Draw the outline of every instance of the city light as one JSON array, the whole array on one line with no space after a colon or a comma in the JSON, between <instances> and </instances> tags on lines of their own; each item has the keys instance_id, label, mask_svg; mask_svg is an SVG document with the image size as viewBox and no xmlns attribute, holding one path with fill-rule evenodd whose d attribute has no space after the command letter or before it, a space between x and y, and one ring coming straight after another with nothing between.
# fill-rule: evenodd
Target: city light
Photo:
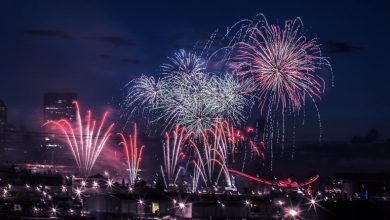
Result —
<instances>
[{"instance_id":1,"label":"city light","mask_svg":"<svg viewBox=\"0 0 390 220\"><path fill-rule=\"evenodd\" d=\"M82 194L82 190L81 189L77 187L75 190L75 192L76 196L80 198Z\"/></svg>"},{"instance_id":2,"label":"city light","mask_svg":"<svg viewBox=\"0 0 390 220\"><path fill-rule=\"evenodd\" d=\"M299 213L300 213L299 209L295 207L291 207L286 209L285 217L291 219L297 219L299 217Z\"/></svg>"},{"instance_id":3,"label":"city light","mask_svg":"<svg viewBox=\"0 0 390 220\"><path fill-rule=\"evenodd\" d=\"M112 188L113 184L113 180L112 179L108 179L107 182L107 186L108 188Z\"/></svg>"},{"instance_id":4,"label":"city light","mask_svg":"<svg viewBox=\"0 0 390 220\"><path fill-rule=\"evenodd\" d=\"M346 13L335 13L328 2L320 4L303 2L274 5L278 10L250 15L255 7L275 3L237 2L237 6L220 0L216 4L196 3L189 5L156 3L156 10L125 4L95 2L86 14L82 3L63 4L63 11L43 3L25 15L4 19L7 39L0 43L9 44L2 53L6 66L0 70L5 79L0 80L0 92L7 104L0 100L0 194L0 213L3 218L38 219L152 218L171 219L274 219L294 220L346 216L356 219L350 212L359 217L361 212L380 213L390 200L389 173L383 171L386 167L386 151L390 152L389 126L381 126L387 121L378 116L390 117L387 90L388 78L385 48L389 39L383 13L368 11L377 5L364 2L355 7L350 23L345 23ZM334 94L326 94L334 85L333 69L330 60L334 60L342 82ZM175 18L187 20L195 23L186 26L198 27L195 32L167 22ZM101 112L97 119L91 110L81 111L80 100ZM60 15L71 8L73 12L58 22L50 15ZM379 158L375 163L366 163L369 156L367 152ZM40 24L43 17L47 18L41 27L22 23ZM107 20L107 15L116 15L113 23ZM375 73L364 77L358 70ZM366 133L363 129L368 125L376 125ZM293 17L278 14L287 10ZM14 16L15 9L4 14ZM236 22L225 25L223 19ZM378 79L378 74L386 75L386 79ZM302 18L309 19L306 27ZM315 31L326 35L317 37ZM146 9L139 14L138 8ZM353 97L358 90L360 96Z\"/></svg>"}]
</instances>

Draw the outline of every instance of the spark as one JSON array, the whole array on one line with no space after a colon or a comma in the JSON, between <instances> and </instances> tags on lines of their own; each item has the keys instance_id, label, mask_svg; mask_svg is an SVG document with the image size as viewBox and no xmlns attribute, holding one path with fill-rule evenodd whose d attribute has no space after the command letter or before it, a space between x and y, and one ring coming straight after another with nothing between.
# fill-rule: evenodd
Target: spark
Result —
<instances>
[{"instance_id":1,"label":"spark","mask_svg":"<svg viewBox=\"0 0 390 220\"><path fill-rule=\"evenodd\" d=\"M165 141L163 144L163 148L164 164L160 166L164 182L166 188L170 188L175 186L179 174L183 171L183 167L178 167L179 157L182 150L187 141L193 134L192 132L187 132L185 128L177 124L175 130L170 133L168 132L165 133Z\"/></svg>"},{"instance_id":2,"label":"spark","mask_svg":"<svg viewBox=\"0 0 390 220\"><path fill-rule=\"evenodd\" d=\"M225 121L223 122L216 122L209 128L201 132L201 142L200 140L201 147L199 148L197 144L193 141L190 142L196 157L193 163L194 165L193 192L196 191L199 183L199 179L203 180L204 186L209 187L219 182L221 175L225 176L225 181L228 187L232 186L231 180L228 169L229 162L231 162L234 158L234 151L236 142L235 135L236 133L234 128Z\"/></svg>"},{"instance_id":3,"label":"spark","mask_svg":"<svg viewBox=\"0 0 390 220\"><path fill-rule=\"evenodd\" d=\"M252 85L257 92L261 111L267 106L267 102L271 102L276 108L280 107L285 110L288 104L291 104L293 111L299 111L305 101L305 97L313 97L320 98L324 91L325 83L323 79L317 73L323 64L328 62L326 58L321 55L321 51L316 39L309 40L303 34L302 28L303 26L302 22L299 18L292 21L286 21L284 27L276 25L269 25L266 21L264 25L251 27L247 30L249 35L248 40L240 42L236 45L237 49L237 53L232 59L231 67L235 70L238 75L245 77L251 77L254 82Z\"/></svg>"},{"instance_id":4,"label":"spark","mask_svg":"<svg viewBox=\"0 0 390 220\"><path fill-rule=\"evenodd\" d=\"M124 115L131 116L138 107L152 113L153 122L160 121L164 121L167 129L174 129L175 124L179 124L194 132L197 137L200 133L200 131L208 128L217 120L223 120L225 119L237 124L243 121L247 116L246 112L250 108L251 104L249 92L249 81L245 80L239 80L231 73L222 74L223 76L207 72L205 64L199 56L192 52L180 50L170 61L162 66L162 76L158 81L152 77L142 76L134 80L127 85L128 89L124 103Z\"/></svg>"},{"instance_id":5,"label":"spark","mask_svg":"<svg viewBox=\"0 0 390 220\"><path fill-rule=\"evenodd\" d=\"M317 112L319 131L319 140L322 140L322 125L319 110L316 102L320 100L325 90L326 85L322 70L329 70L332 74L332 87L333 85L333 77L332 68L327 57L322 56L320 46L315 38L311 39L305 36L302 20L298 18L291 20L285 21L284 26L269 23L263 14L257 14L253 20L241 20L228 29L225 38L231 38L225 57L227 64L240 79L250 80L250 87L259 106L260 112L266 120L262 139L269 145L270 163L270 169L273 170L274 144L281 145L283 155L285 144L287 126L286 121L288 117L292 117L293 122L291 159L294 160L295 140L295 118L299 115L303 115L302 125L305 120L305 102L312 102ZM300 113L303 108L303 114Z\"/></svg>"},{"instance_id":6,"label":"spark","mask_svg":"<svg viewBox=\"0 0 390 220\"><path fill-rule=\"evenodd\" d=\"M140 146L138 146L138 137L137 126L138 125L134 124L133 134L129 134L129 140L127 143L125 136L121 133L119 133L120 136L122 140L119 145L123 145L125 149L126 156L129 174L130 185L134 185L136 180L139 169L144 147L146 147L144 145Z\"/></svg>"},{"instance_id":7,"label":"spark","mask_svg":"<svg viewBox=\"0 0 390 220\"><path fill-rule=\"evenodd\" d=\"M76 119L76 123L73 123L65 119L62 119L54 121L50 121L46 122L43 126L49 125L53 125L61 130L62 134L63 133L71 151L81 174L87 177L91 171L96 161L111 135L111 131L115 125L113 124L109 125L105 130L103 128L106 122L108 116L108 112L104 113L99 126L97 130L95 129L97 124L95 120L92 120L92 112L88 110L85 122L87 126L83 126L83 122L82 118L80 114L80 110L79 105L77 101L72 101L73 105L75 106L77 118Z\"/></svg>"}]
</instances>

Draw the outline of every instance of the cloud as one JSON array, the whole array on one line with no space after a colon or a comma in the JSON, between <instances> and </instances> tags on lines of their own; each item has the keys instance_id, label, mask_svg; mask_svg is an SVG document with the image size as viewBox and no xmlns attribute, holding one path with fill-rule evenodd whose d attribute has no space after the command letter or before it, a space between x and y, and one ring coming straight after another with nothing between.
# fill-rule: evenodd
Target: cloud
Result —
<instances>
[{"instance_id":1,"label":"cloud","mask_svg":"<svg viewBox=\"0 0 390 220\"><path fill-rule=\"evenodd\" d=\"M355 51L363 49L362 47L349 44L350 43L336 41L330 40L331 41L326 41L325 44L326 52L331 53L348 53L355 52Z\"/></svg>"},{"instance_id":2,"label":"cloud","mask_svg":"<svg viewBox=\"0 0 390 220\"><path fill-rule=\"evenodd\" d=\"M141 63L141 61L137 59L134 59L124 58L120 60L122 63L133 64L137 64Z\"/></svg>"},{"instance_id":3,"label":"cloud","mask_svg":"<svg viewBox=\"0 0 390 220\"><path fill-rule=\"evenodd\" d=\"M22 32L23 34L33 36L37 36L50 37L66 39L72 39L72 37L69 33L62 31L47 29L30 29Z\"/></svg>"},{"instance_id":4,"label":"cloud","mask_svg":"<svg viewBox=\"0 0 390 220\"><path fill-rule=\"evenodd\" d=\"M132 47L136 46L136 43L131 39L126 38L117 36L103 36L101 37L96 37L92 39L94 39L103 42L105 42L117 47Z\"/></svg>"}]
</instances>

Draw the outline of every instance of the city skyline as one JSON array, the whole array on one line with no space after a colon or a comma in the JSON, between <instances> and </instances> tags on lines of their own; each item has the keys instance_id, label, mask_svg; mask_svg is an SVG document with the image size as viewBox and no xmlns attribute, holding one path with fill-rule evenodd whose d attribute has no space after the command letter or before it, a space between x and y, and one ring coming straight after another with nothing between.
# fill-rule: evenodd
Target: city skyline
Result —
<instances>
[{"instance_id":1,"label":"city skyline","mask_svg":"<svg viewBox=\"0 0 390 220\"><path fill-rule=\"evenodd\" d=\"M189 49L200 39L207 39L215 29L222 30L239 19L250 18L260 11L266 15L272 23L279 23L285 19L292 19L297 16L303 18L308 36L313 37L317 36L324 49L324 53L331 61L335 78L335 87L329 87L320 103L321 116L323 120L324 140L333 141L340 140L347 141L356 135L364 135L373 127L381 133L383 138L388 138L390 132L389 121L389 98L385 83L387 78L385 61L387 44L381 44L389 34L387 30L375 26L386 26L388 19L385 15L383 2L376 2L368 6L361 2L349 1L341 3L327 2L320 6L307 2L298 6L290 2L278 11L269 3L261 3L250 2L238 5L232 2L208 4L202 16L196 16L196 11L203 8L201 4L183 5L177 2L164 5L140 3L126 3L120 7L101 1L93 5L83 2L70 2L57 5L51 3L38 5L30 3L16 1L7 3L2 14L7 30L5 37L9 43L1 45L2 51L8 55L3 57L5 65L1 67L0 93L9 110L9 121L17 125L24 125L35 131L40 126L42 97L45 92L77 92L85 105L98 112L109 110L116 112L126 83L141 74L155 76L158 68L171 53L178 49ZM303 139L312 140L317 139L316 123L303 127ZM13 15L6 7L17 8L20 16ZM369 35L360 34L360 26L364 26ZM149 13L138 13L136 8L148 9ZM354 20L353 24L340 22L347 19ZM78 9L65 16L74 5ZM58 18L53 20L45 20L46 15ZM151 28L154 20L159 22L155 29ZM346 14L343 8L351 8L350 12ZM219 8L223 9L215 15L214 11ZM254 117L258 117L258 112L251 112ZM209 19L215 22L204 22ZM16 66L16 62L23 63ZM376 54L375 59L371 54Z\"/></svg>"}]
</instances>

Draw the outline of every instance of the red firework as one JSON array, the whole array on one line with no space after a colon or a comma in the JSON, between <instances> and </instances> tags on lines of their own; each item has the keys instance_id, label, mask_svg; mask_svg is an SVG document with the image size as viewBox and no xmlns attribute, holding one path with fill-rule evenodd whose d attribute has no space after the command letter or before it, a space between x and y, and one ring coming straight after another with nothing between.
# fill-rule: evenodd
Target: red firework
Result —
<instances>
[{"instance_id":1,"label":"red firework","mask_svg":"<svg viewBox=\"0 0 390 220\"><path fill-rule=\"evenodd\" d=\"M139 147L138 145L137 130L137 126L135 123L133 132L134 133L129 135L129 140L127 143L125 136L121 133L119 133L120 137L121 137L122 141L119 143L124 146L125 150L128 167L130 184L132 185L135 183L137 175L139 170L140 164L142 158L143 150L145 146L143 145Z\"/></svg>"},{"instance_id":2,"label":"red firework","mask_svg":"<svg viewBox=\"0 0 390 220\"><path fill-rule=\"evenodd\" d=\"M58 128L64 136L72 153L78 167L81 173L86 177L88 176L92 169L98 157L99 156L111 135L111 132L114 126L114 124L109 125L108 127L104 128L108 116L108 112L105 112L101 120L100 125L97 126L97 121L92 119L92 112L88 109L86 119L84 122L81 117L79 105L77 101L73 101L72 104L75 106L77 118L75 123L65 119L55 120L46 122L43 126L51 124Z\"/></svg>"},{"instance_id":3,"label":"red firework","mask_svg":"<svg viewBox=\"0 0 390 220\"><path fill-rule=\"evenodd\" d=\"M267 103L277 107L281 106L283 110L290 104L293 111L299 111L304 103L306 94L312 98L319 98L324 91L324 81L316 72L324 63L328 64L326 58L321 56L321 51L315 39L308 40L303 34L302 29L303 25L300 19L296 19L293 21L286 21L284 27L266 24L259 27L256 26L248 30L249 36L248 41L239 42L236 46L236 53L233 57L231 66L239 76L250 77L255 80L251 87L258 92L259 105L262 112Z\"/></svg>"}]
</instances>

